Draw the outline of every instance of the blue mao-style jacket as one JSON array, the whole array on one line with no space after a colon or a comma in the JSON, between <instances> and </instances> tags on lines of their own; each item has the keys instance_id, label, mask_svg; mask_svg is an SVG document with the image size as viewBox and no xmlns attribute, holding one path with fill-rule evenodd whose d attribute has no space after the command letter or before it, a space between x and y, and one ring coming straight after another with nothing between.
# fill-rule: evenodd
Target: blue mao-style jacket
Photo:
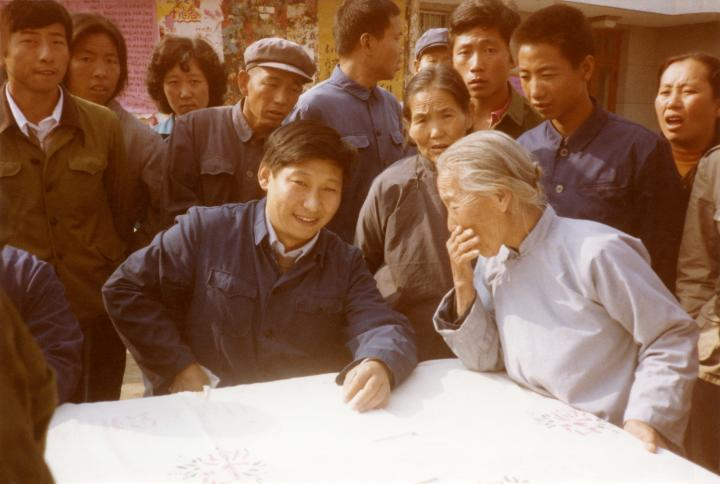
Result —
<instances>
[{"instance_id":1,"label":"blue mao-style jacket","mask_svg":"<svg viewBox=\"0 0 720 484\"><path fill-rule=\"evenodd\" d=\"M390 309L381 296L359 250L324 228L312 249L284 274L280 270L269 248L264 199L243 204L230 204L217 207L193 207L168 230L157 235L149 246L134 253L112 275L103 288L105 304L116 327L140 365L151 379L156 394L166 391L176 374L193 362L203 365L219 377L221 386L255 382L342 370L337 381L341 382L345 372L364 357L381 359L391 371L395 385L403 381L416 365L417 359L413 332L406 318Z\"/></svg>"},{"instance_id":2,"label":"blue mao-style jacket","mask_svg":"<svg viewBox=\"0 0 720 484\"><path fill-rule=\"evenodd\" d=\"M23 250L10 246L4 246L0 252L0 287L15 306L42 352L47 363L55 372L59 404L65 403L72 398L81 375L82 363L83 334L77 319L71 311L63 286L50 264Z\"/></svg>"}]
</instances>

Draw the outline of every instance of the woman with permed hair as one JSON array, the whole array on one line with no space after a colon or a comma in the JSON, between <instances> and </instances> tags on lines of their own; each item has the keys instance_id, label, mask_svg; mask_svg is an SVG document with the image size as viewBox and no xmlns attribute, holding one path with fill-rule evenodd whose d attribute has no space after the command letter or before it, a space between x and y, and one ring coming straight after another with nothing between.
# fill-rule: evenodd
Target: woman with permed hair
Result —
<instances>
[{"instance_id":1,"label":"woman with permed hair","mask_svg":"<svg viewBox=\"0 0 720 484\"><path fill-rule=\"evenodd\" d=\"M165 138L171 134L174 124L174 117L198 109L222 105L227 86L224 66L217 54L208 42L200 38L190 38L171 35L166 35L154 49L148 71L146 83L149 93L161 113L171 115L168 119L155 127L155 131Z\"/></svg>"}]
</instances>

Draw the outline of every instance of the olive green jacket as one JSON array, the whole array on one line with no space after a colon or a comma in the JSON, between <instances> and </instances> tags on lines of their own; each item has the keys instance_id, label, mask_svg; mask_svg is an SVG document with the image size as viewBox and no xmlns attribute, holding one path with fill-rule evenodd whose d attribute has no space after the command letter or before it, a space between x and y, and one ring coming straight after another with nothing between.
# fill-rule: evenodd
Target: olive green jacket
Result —
<instances>
[{"instance_id":1,"label":"olive green jacket","mask_svg":"<svg viewBox=\"0 0 720 484\"><path fill-rule=\"evenodd\" d=\"M538 125L543 119L530 105L526 99L511 86L509 86L511 93L511 98L510 105L499 122L494 125L493 129L501 131L516 139L526 131Z\"/></svg>"},{"instance_id":2,"label":"olive green jacket","mask_svg":"<svg viewBox=\"0 0 720 484\"><path fill-rule=\"evenodd\" d=\"M0 92L0 193L6 200L11 227L8 243L32 253L52 264L64 285L71 308L82 325L86 326L105 314L100 292L104 282L125 257L133 222L134 191L127 166L120 125L116 116L108 109L73 96L65 90L60 124L52 131L46 143L46 152L37 142L23 134L10 110L4 88Z\"/></svg>"}]
</instances>

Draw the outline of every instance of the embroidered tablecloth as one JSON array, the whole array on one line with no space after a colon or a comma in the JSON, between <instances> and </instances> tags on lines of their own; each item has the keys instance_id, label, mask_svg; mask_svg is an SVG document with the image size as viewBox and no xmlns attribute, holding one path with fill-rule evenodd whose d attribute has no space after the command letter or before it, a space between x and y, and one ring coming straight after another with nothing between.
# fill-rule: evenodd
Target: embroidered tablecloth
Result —
<instances>
[{"instance_id":1,"label":"embroidered tablecloth","mask_svg":"<svg viewBox=\"0 0 720 484\"><path fill-rule=\"evenodd\" d=\"M343 405L340 390L331 374L167 396L114 402L61 406L53 416L45 456L58 483L198 482L202 483L337 482L444 482L507 483L615 481L634 482L720 482L720 478L669 452L648 453L639 441L609 423L520 387L501 374L469 372L455 359L424 362L393 394L388 408L360 414Z\"/></svg>"}]
</instances>

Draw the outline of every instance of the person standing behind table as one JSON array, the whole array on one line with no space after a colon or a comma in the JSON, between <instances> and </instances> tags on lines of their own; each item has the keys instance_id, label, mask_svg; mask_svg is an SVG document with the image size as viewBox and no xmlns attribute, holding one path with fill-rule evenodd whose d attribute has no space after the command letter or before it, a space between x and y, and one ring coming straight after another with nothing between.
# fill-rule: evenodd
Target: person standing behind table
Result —
<instances>
[{"instance_id":1,"label":"person standing behind table","mask_svg":"<svg viewBox=\"0 0 720 484\"><path fill-rule=\"evenodd\" d=\"M720 59L706 54L694 53L674 57L665 61L660 72L660 85L656 102L656 108L663 133L670 140L678 169L689 168L683 179L691 183L691 190L678 261L678 273L676 292L682 306L696 319L701 331L698 345L700 362L699 378L695 387L686 444L688 458L716 473L720 473L720 306L718 295L720 284L720 230L717 217L720 212L720 148L718 134L720 110ZM702 151L702 156L694 167L690 163Z\"/></svg>"},{"instance_id":2,"label":"person standing behind table","mask_svg":"<svg viewBox=\"0 0 720 484\"><path fill-rule=\"evenodd\" d=\"M149 94L156 104L159 111L170 116L153 128L164 140L172 133L176 117L198 109L223 105L223 100L227 87L225 68L215 51L209 43L201 38L190 38L166 34L154 48L148 69L146 83Z\"/></svg>"},{"instance_id":3,"label":"person standing behind table","mask_svg":"<svg viewBox=\"0 0 720 484\"><path fill-rule=\"evenodd\" d=\"M457 6L450 16L450 41L453 65L463 78L470 93L474 110L473 131L484 129L496 129L516 138L524 132L540 123L541 119L524 98L509 84L509 77L514 63L509 43L514 30L520 24L520 16L516 11L501 0L465 0Z\"/></svg>"},{"instance_id":4,"label":"person standing behind table","mask_svg":"<svg viewBox=\"0 0 720 484\"><path fill-rule=\"evenodd\" d=\"M525 149L505 134L497 131L480 131L467 136L448 149L438 159L438 190L447 209L451 236L447 244L455 286L442 301L434 318L434 325L465 365L474 371L506 371L510 378L526 387L614 423L644 442L651 452L662 446L680 452L688 418L691 396L697 370L697 326L650 268L647 252L639 240L601 223L560 217L546 204L540 181L541 171Z\"/></svg>"},{"instance_id":5,"label":"person standing behind table","mask_svg":"<svg viewBox=\"0 0 720 484\"><path fill-rule=\"evenodd\" d=\"M72 15L74 27L69 67L65 79L65 85L72 94L107 107L113 111L120 120L128 163L136 194L135 223L131 245L131 251L148 244L155 233L160 230L162 177L161 164L164 158L165 144L160 136L121 106L116 99L127 83L128 72L126 43L120 31L111 21L99 14L80 13Z\"/></svg>"},{"instance_id":6,"label":"person standing behind table","mask_svg":"<svg viewBox=\"0 0 720 484\"><path fill-rule=\"evenodd\" d=\"M416 333L419 360L453 357L452 353L432 327L432 316L443 295L452 287L452 275L445 245L449 236L447 228L447 214L437 191L435 162L441 153L468 132L473 120L469 94L461 77L451 66L440 64L424 68L412 78L405 89L404 116L409 135L420 153L394 163L374 180L367 198L361 210L356 231L356 245L361 248L370 271L376 275L379 290L392 306L409 319Z\"/></svg>"},{"instance_id":7,"label":"person standing behind table","mask_svg":"<svg viewBox=\"0 0 720 484\"><path fill-rule=\"evenodd\" d=\"M391 93L377 85L379 81L392 79L400 67L401 55L401 26L400 9L390 0L344 0L335 15L333 32L339 60L329 79L317 85L302 95L289 120L306 119L318 120L339 131L344 140L358 148L359 160L343 193L343 200L335 217L327 227L348 243L352 243L359 212L374 178L388 166L406 155L402 130L400 105Z\"/></svg>"},{"instance_id":8,"label":"person standing behind table","mask_svg":"<svg viewBox=\"0 0 720 484\"><path fill-rule=\"evenodd\" d=\"M58 404L69 402L74 395L82 372L83 335L77 320L71 311L62 284L49 264L29 253L6 244L0 251L0 289L6 294L17 310L41 349L46 361L54 371L57 384Z\"/></svg>"},{"instance_id":9,"label":"person standing behind table","mask_svg":"<svg viewBox=\"0 0 720 484\"><path fill-rule=\"evenodd\" d=\"M690 194L698 163L708 150L720 143L720 58L700 52L674 56L665 60L658 73L658 92L655 99L655 107L657 118L663 134L670 143L676 167L681 177L682 187L687 200Z\"/></svg>"},{"instance_id":10,"label":"person standing behind table","mask_svg":"<svg viewBox=\"0 0 720 484\"><path fill-rule=\"evenodd\" d=\"M83 376L74 399L84 401L110 400L119 398L125 363L125 349L105 312L99 290L107 278L126 256L133 223L133 190L126 161L120 124L116 116L106 108L75 97L59 85L67 70L73 23L66 9L53 0L13 0L3 8L0 23L0 44L8 81L2 88L0 104L0 191L7 199L10 218L20 221L13 228L7 243L36 255L51 264L64 286L71 308L83 328Z\"/></svg>"},{"instance_id":11,"label":"person standing behind table","mask_svg":"<svg viewBox=\"0 0 720 484\"><path fill-rule=\"evenodd\" d=\"M194 111L177 119L168 147L165 182L165 206L167 213L166 224L172 223L173 218L195 205L211 206L262 198L263 194L258 182L258 167L263 156L265 140L283 121L295 105L305 83L312 81L316 68L315 63L302 46L288 40L277 38L265 38L252 43L244 52L244 67L238 71L238 83L243 99L234 105Z\"/></svg>"},{"instance_id":12,"label":"person standing behind table","mask_svg":"<svg viewBox=\"0 0 720 484\"><path fill-rule=\"evenodd\" d=\"M423 33L415 45L415 58L413 65L415 73L417 73L424 68L439 64L451 64L451 59L449 47L448 28L432 28Z\"/></svg>"},{"instance_id":13,"label":"person standing behind table","mask_svg":"<svg viewBox=\"0 0 720 484\"><path fill-rule=\"evenodd\" d=\"M416 349L411 328L403 316L391 310L381 297L359 251L323 229L339 206L342 188L356 153L334 130L315 121L300 121L280 127L268 138L267 147L259 172L259 180L268 197L256 201L212 207L193 207L146 248L132 254L107 282L103 291L107 308L138 362L151 377L156 393L200 390L209 383L208 372L218 376L221 387L321 373L340 371L336 381L344 386L344 397L359 411L385 405L392 386L400 384L416 365Z\"/></svg>"},{"instance_id":14,"label":"person standing behind table","mask_svg":"<svg viewBox=\"0 0 720 484\"><path fill-rule=\"evenodd\" d=\"M652 267L670 290L674 288L678 250L682 228L683 209L680 182L668 142L647 128L604 110L589 94L588 87L594 68L594 48L592 30L588 21L580 10L564 4L556 4L533 13L516 31L515 38L521 83L533 106L546 120L517 139L531 152L544 169L543 186L550 203L560 216L593 220L609 225L642 240L651 256Z\"/></svg>"}]
</instances>

